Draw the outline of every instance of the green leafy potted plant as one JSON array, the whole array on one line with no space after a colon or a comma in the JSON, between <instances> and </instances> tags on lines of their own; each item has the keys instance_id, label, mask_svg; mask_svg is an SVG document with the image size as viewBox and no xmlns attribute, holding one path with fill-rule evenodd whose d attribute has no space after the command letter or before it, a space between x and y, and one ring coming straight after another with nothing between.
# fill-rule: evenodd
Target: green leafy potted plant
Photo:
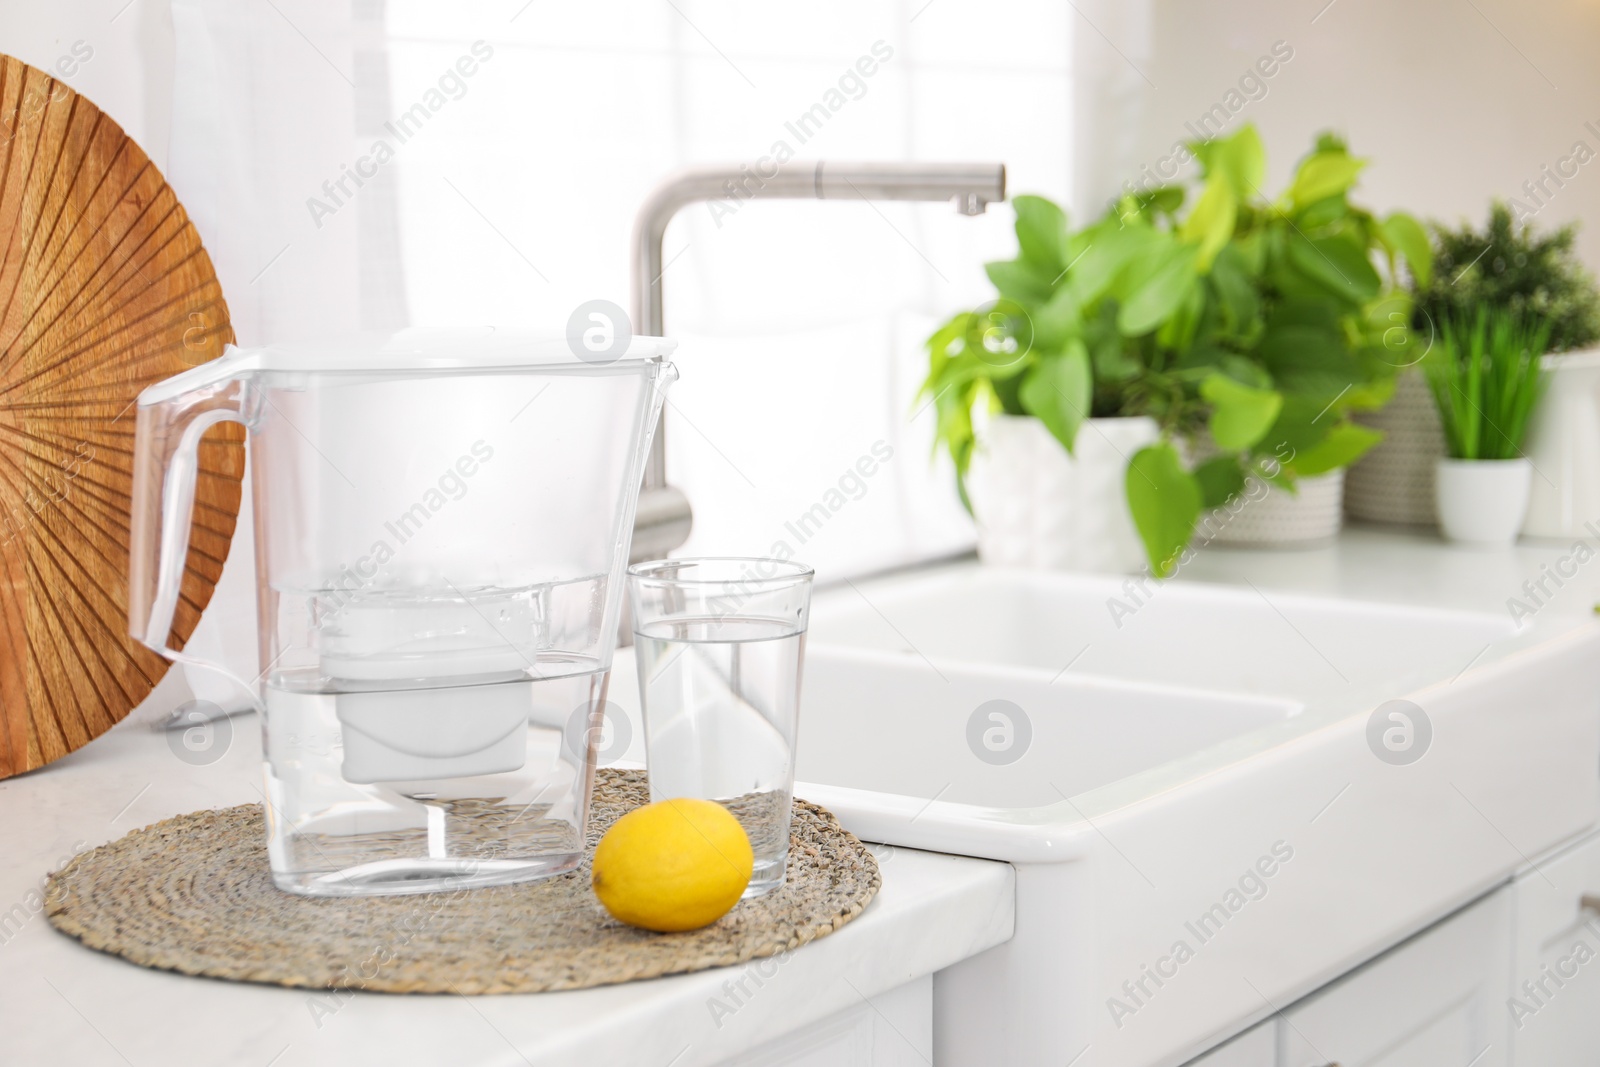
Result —
<instances>
[{"instance_id":1,"label":"green leafy potted plant","mask_svg":"<svg viewBox=\"0 0 1600 1067\"><path fill-rule=\"evenodd\" d=\"M1394 283L1400 262L1425 273L1431 263L1423 230L1410 216L1398 212L1382 220L1349 202L1349 193L1365 164L1334 135L1321 135L1280 198L1269 203L1261 192L1262 163L1252 130L1198 149L1204 168L1204 192L1185 225L1193 228L1212 198L1226 218L1230 191L1235 198L1233 229L1211 278L1219 302L1229 300L1229 268L1238 264L1260 307L1239 329L1218 331L1208 345L1234 355L1234 376L1259 391L1251 396L1229 387L1234 403L1221 405L1224 383L1213 380L1201 389L1201 399L1211 402L1210 435L1198 443L1199 450L1218 447L1238 450L1243 486L1225 463L1220 467L1227 509L1207 515L1201 528L1204 539L1249 544L1288 544L1324 541L1338 533L1343 468L1373 445L1378 436L1350 421L1349 413L1381 403L1392 386L1393 363L1413 340L1404 326L1410 304ZM1254 369L1252 382L1236 358L1243 357ZM1203 357L1191 351L1185 361L1200 362ZM1240 182L1240 161L1251 169Z\"/></svg>"},{"instance_id":2,"label":"green leafy potted plant","mask_svg":"<svg viewBox=\"0 0 1600 1067\"><path fill-rule=\"evenodd\" d=\"M1450 540L1484 544L1506 544L1515 540L1528 505L1532 467L1522 450L1545 383L1541 362L1552 334L1553 322L1538 316L1479 305L1473 318L1456 311L1440 321L1437 342L1421 364L1436 403L1449 455L1437 461L1437 506L1441 529Z\"/></svg>"},{"instance_id":3,"label":"green leafy potted plant","mask_svg":"<svg viewBox=\"0 0 1600 1067\"><path fill-rule=\"evenodd\" d=\"M1137 570L1143 553L1121 496L1126 457L1158 437L1160 428L1150 413L1160 409L1160 396L1178 391L1151 371L1130 338L1149 333L1160 317L1142 322L1135 299L1147 286L1147 279L1099 266L1093 249L1106 225L1071 234L1061 208L1043 197L1021 196L1014 198L1019 254L1012 260L987 264L987 272L999 294L991 304L955 315L929 338L930 370L924 388L938 411L938 434L954 460L962 496L978 517L983 558L1000 564L1116 571Z\"/></svg>"},{"instance_id":4,"label":"green leafy potted plant","mask_svg":"<svg viewBox=\"0 0 1600 1067\"><path fill-rule=\"evenodd\" d=\"M1431 227L1436 271L1413 279L1415 327L1425 343L1413 353L1412 362L1437 338L1444 322L1470 323L1481 308L1538 317L1550 324L1549 353L1543 363L1553 376L1552 403L1543 407L1530 432L1528 445L1537 466L1551 480L1535 479L1527 522L1529 534L1567 538L1585 535L1580 521L1600 508L1600 457L1583 443L1600 439L1600 352L1589 351L1600 339L1600 289L1575 255L1573 224L1542 233L1517 220L1508 204L1493 203L1484 226ZM1399 376L1393 401L1382 409L1359 417L1361 422L1384 431L1387 439L1351 470L1346 492L1346 509L1355 517L1381 522L1433 525L1437 460L1447 451L1433 397L1422 373L1412 369ZM1567 463L1543 462L1539 456L1584 455L1580 470Z\"/></svg>"},{"instance_id":5,"label":"green leafy potted plant","mask_svg":"<svg viewBox=\"0 0 1600 1067\"><path fill-rule=\"evenodd\" d=\"M1154 574L1170 574L1205 512L1234 505L1261 484L1292 492L1298 481L1341 469L1379 436L1350 422L1350 411L1385 400L1391 386L1393 351L1410 345L1409 299L1392 285L1398 259L1426 271L1429 255L1425 233L1408 215L1378 219L1347 201L1362 166L1335 137L1323 135L1277 202L1262 196L1266 157L1254 128L1246 126L1233 136L1192 146L1202 165L1197 195L1185 211L1190 189L1168 185L1128 199L1082 230L1070 232L1060 210L1038 198L1018 198L1018 258L988 266L1000 298L992 305L957 315L929 339L930 373L924 388L939 407L939 433L964 477L983 438L972 414L1036 418L1070 454L1083 439L1085 419L1143 417L1159 437L1132 452L1122 479L1127 510ZM995 519L980 499L973 501L981 530ZM1104 476L1079 470L1078 480L1103 486Z\"/></svg>"}]
</instances>

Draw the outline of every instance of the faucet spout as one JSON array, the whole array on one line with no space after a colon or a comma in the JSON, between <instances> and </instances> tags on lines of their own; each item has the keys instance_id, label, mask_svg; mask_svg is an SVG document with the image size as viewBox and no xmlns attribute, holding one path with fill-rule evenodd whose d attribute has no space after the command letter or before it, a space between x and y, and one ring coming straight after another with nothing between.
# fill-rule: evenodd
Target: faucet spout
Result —
<instances>
[{"instance_id":1,"label":"faucet spout","mask_svg":"<svg viewBox=\"0 0 1600 1067\"><path fill-rule=\"evenodd\" d=\"M818 162L784 167L769 178L751 172L748 167L720 166L689 169L669 178L648 195L636 216L632 244L632 327L639 334L658 336L663 333L663 237L668 224L679 211L692 203L717 200L779 199L949 201L961 215L982 215L989 203L1006 199L1006 177L1003 163ZM663 555L684 542L692 520L686 496L666 486L663 411L646 469L634 544L634 558Z\"/></svg>"},{"instance_id":2,"label":"faucet spout","mask_svg":"<svg viewBox=\"0 0 1600 1067\"><path fill-rule=\"evenodd\" d=\"M820 199L849 199L953 202L958 212L965 215L983 214L989 201L1005 200L1005 167L999 163L920 164L916 163L834 163L819 161L815 166L816 196Z\"/></svg>"}]
</instances>

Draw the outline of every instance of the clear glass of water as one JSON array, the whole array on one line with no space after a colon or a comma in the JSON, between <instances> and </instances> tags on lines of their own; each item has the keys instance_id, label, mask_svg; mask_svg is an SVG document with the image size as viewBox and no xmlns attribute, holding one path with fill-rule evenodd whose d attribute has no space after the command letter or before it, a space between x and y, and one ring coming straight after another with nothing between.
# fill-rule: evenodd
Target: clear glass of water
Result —
<instances>
[{"instance_id":1,"label":"clear glass of water","mask_svg":"<svg viewBox=\"0 0 1600 1067\"><path fill-rule=\"evenodd\" d=\"M688 558L642 563L629 569L629 583L646 743L647 770L652 801L686 797L714 800L729 808L745 828L754 851L754 871L745 897L759 896L783 884L788 852L798 705L813 572L809 566L784 560L755 558Z\"/></svg>"}]
</instances>

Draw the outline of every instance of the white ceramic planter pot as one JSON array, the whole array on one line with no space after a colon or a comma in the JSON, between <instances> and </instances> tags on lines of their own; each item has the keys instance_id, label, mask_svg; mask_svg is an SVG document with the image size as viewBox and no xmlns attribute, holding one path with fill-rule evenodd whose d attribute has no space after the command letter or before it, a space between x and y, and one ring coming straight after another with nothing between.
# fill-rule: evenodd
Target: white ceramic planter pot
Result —
<instances>
[{"instance_id":1,"label":"white ceramic planter pot","mask_svg":"<svg viewBox=\"0 0 1600 1067\"><path fill-rule=\"evenodd\" d=\"M1247 493L1202 518L1196 537L1210 543L1235 546L1301 548L1325 544L1337 537L1342 525L1342 504L1345 469L1340 469L1322 475L1298 479L1295 494L1264 482L1257 483L1254 495Z\"/></svg>"},{"instance_id":2,"label":"white ceramic planter pot","mask_svg":"<svg viewBox=\"0 0 1600 1067\"><path fill-rule=\"evenodd\" d=\"M1482 461L1442 459L1437 463L1437 501L1439 524L1446 537L1453 541L1482 545L1509 544L1515 540L1528 508L1532 467L1526 459Z\"/></svg>"},{"instance_id":3,"label":"white ceramic planter pot","mask_svg":"<svg viewBox=\"0 0 1600 1067\"><path fill-rule=\"evenodd\" d=\"M1537 473L1532 479L1528 510L1521 532L1529 536L1567 540L1590 535L1584 524L1600 519L1600 349L1545 357L1542 363L1549 378L1546 392L1533 418L1526 453Z\"/></svg>"},{"instance_id":4,"label":"white ceramic planter pot","mask_svg":"<svg viewBox=\"0 0 1600 1067\"><path fill-rule=\"evenodd\" d=\"M1378 412L1358 412L1352 417L1359 423L1384 432L1385 437L1347 470L1344 500L1345 510L1355 519L1402 525L1432 526L1436 523L1435 478L1437 463L1446 453L1444 436L1433 397L1421 369L1411 368L1400 374L1392 400Z\"/></svg>"},{"instance_id":5,"label":"white ceramic planter pot","mask_svg":"<svg viewBox=\"0 0 1600 1067\"><path fill-rule=\"evenodd\" d=\"M1143 569L1147 561L1126 502L1125 479L1127 463L1135 452L1159 439L1157 423L1146 417L1091 419L1080 428L1071 456L1037 418L995 414L981 425L967 483L979 531L979 554L983 562L1003 566L1088 572L1134 573Z\"/></svg>"}]
</instances>

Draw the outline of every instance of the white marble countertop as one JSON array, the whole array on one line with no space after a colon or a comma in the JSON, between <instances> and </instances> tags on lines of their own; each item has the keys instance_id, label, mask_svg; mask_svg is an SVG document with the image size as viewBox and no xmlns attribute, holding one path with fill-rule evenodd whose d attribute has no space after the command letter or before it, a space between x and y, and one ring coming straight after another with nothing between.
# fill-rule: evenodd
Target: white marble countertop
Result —
<instances>
[{"instance_id":1,"label":"white marble countertop","mask_svg":"<svg viewBox=\"0 0 1600 1067\"><path fill-rule=\"evenodd\" d=\"M1267 590L1430 607L1510 613L1512 597L1536 613L1587 614L1593 612L1600 593L1600 534L1585 540L1589 556L1574 551L1575 541L1524 540L1512 547L1476 547L1447 543L1436 533L1364 525L1348 527L1333 544L1309 549L1248 550L1213 544L1199 550L1176 578L1232 584L1248 581ZM1526 589L1523 584L1542 581L1543 588ZM1515 621L1526 622L1529 616L1522 613Z\"/></svg>"},{"instance_id":2,"label":"white marble countertop","mask_svg":"<svg viewBox=\"0 0 1600 1067\"><path fill-rule=\"evenodd\" d=\"M44 874L73 854L175 813L259 801L260 737L256 719L248 714L230 719L233 733L225 755L206 767L185 763L168 748L167 735L128 720L76 754L0 785L0 1037L0 1062L7 1065L300 1067L365 1064L471 1067L542 1065L685 1067L716 1064L780 1033L841 1011L1009 939L1014 919L1013 871L1006 864L907 850L878 848L884 887L862 915L845 928L794 953L731 1015L713 1016L708 1002L745 968L728 968L576 992L480 997L355 994L342 1004L312 992L196 978L146 969L86 948L51 928L37 907Z\"/></svg>"}]
</instances>

